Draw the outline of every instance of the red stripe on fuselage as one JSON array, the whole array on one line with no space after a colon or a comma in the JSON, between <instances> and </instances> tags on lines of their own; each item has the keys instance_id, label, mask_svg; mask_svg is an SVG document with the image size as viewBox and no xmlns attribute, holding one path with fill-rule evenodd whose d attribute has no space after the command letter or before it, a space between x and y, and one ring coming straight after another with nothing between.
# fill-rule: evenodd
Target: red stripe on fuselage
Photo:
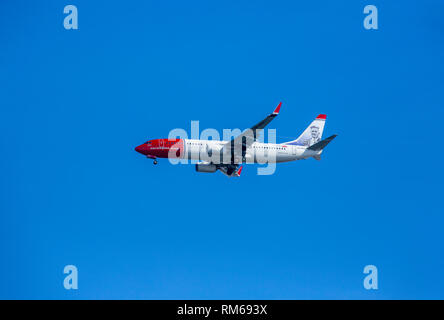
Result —
<instances>
[{"instance_id":1,"label":"red stripe on fuselage","mask_svg":"<svg viewBox=\"0 0 444 320\"><path fill-rule=\"evenodd\" d=\"M140 146L136 147L136 151L143 154L147 156L159 158L166 158L170 157L173 158L179 158L183 157L184 147L184 139L153 139L155 140L150 140Z\"/></svg>"}]
</instances>

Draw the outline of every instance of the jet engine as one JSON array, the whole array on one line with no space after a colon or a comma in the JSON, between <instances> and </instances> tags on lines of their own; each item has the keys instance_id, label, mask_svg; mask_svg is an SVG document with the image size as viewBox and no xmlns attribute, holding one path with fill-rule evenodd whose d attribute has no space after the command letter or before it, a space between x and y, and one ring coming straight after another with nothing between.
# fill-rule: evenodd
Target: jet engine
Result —
<instances>
[{"instance_id":1,"label":"jet engine","mask_svg":"<svg viewBox=\"0 0 444 320\"><path fill-rule=\"evenodd\" d=\"M202 172L213 173L217 170L217 166L213 164L196 164L196 171L198 172Z\"/></svg>"}]
</instances>

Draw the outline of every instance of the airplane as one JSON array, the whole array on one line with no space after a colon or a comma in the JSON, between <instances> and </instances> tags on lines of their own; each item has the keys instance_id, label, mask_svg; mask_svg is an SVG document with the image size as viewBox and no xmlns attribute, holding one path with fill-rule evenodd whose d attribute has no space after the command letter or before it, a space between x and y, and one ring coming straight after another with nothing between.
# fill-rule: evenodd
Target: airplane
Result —
<instances>
[{"instance_id":1,"label":"airplane","mask_svg":"<svg viewBox=\"0 0 444 320\"><path fill-rule=\"evenodd\" d=\"M326 118L326 114L319 114L297 139L279 144L265 143L259 142L257 138L268 124L279 114L282 103L281 101L273 112L260 122L243 132L238 136L230 141L186 139L158 139L150 140L136 147L135 151L144 155L148 158L153 159L153 163L157 164L157 158L171 158L201 161L194 166L197 172L213 173L218 170L229 177L239 177L242 170L241 164L248 163L278 163L313 158L319 161L324 148L338 135L335 134L321 141Z\"/></svg>"}]
</instances>

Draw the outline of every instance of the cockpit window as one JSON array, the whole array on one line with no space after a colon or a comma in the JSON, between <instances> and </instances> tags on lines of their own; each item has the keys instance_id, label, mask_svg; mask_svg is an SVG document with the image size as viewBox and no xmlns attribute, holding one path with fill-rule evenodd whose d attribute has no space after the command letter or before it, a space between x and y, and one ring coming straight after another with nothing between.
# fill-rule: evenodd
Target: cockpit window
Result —
<instances>
[{"instance_id":1,"label":"cockpit window","mask_svg":"<svg viewBox=\"0 0 444 320\"><path fill-rule=\"evenodd\" d=\"M144 144L150 145L151 143L151 141L148 141Z\"/></svg>"}]
</instances>

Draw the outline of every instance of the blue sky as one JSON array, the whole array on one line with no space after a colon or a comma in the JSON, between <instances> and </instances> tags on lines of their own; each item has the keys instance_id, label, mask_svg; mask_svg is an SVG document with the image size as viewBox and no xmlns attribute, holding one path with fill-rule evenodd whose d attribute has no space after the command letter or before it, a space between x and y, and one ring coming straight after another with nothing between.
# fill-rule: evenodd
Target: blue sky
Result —
<instances>
[{"instance_id":1,"label":"blue sky","mask_svg":"<svg viewBox=\"0 0 444 320\"><path fill-rule=\"evenodd\" d=\"M444 101L443 1L242 1L56 1L1 1L0 50L0 145L1 149L0 210L0 298L55 299L405 299L444 298L444 262L442 184L443 174L442 121ZM145 140L166 137L172 128L190 128L190 120L200 120L200 128L247 128L271 112L280 100L283 104L280 115L269 127L277 129L278 141L298 136L319 112L328 114L324 136L336 133L340 136L328 146L321 161L309 160L279 165L274 176L257 176L255 166L246 166L240 179L230 179L221 174L198 174L192 166L174 166L163 160L155 167L133 149ZM379 267L379 290L369 292L363 288L363 267L371 263ZM363 7L371 3L379 8L379 29L370 31L363 29ZM63 288L63 268L72 263L79 269L79 289L68 291ZM63 26L65 4L76 4L79 12L79 29L67 31Z\"/></svg>"}]
</instances>

